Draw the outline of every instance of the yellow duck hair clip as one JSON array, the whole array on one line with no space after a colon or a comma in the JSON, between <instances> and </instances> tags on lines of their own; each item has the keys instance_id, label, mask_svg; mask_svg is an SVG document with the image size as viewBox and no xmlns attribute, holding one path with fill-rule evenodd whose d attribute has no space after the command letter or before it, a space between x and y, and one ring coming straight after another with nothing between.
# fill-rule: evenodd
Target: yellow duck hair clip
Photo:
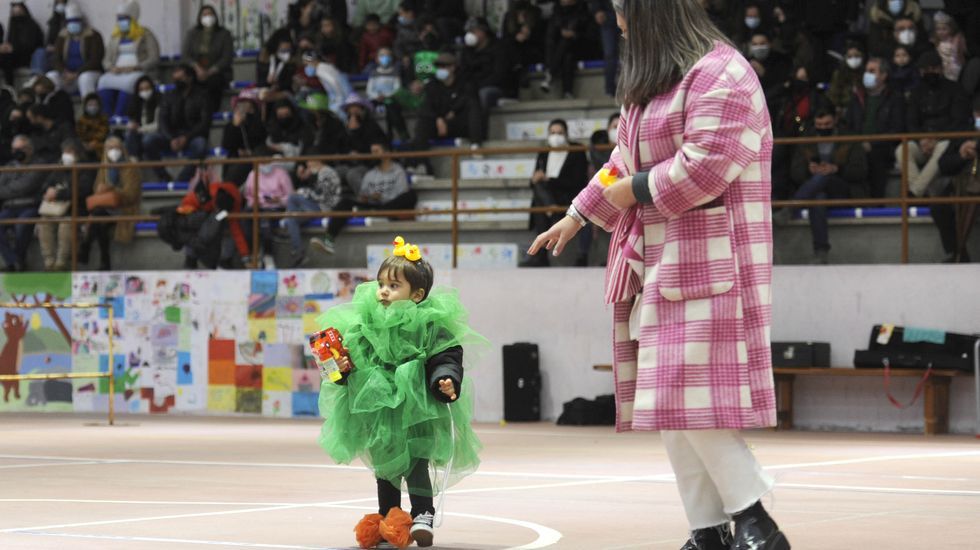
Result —
<instances>
[{"instance_id":1,"label":"yellow duck hair clip","mask_svg":"<svg viewBox=\"0 0 980 550\"><path fill-rule=\"evenodd\" d=\"M418 246L406 242L403 237L397 236L393 242L394 248L392 252L392 256L401 256L412 262L416 262L422 259L421 251Z\"/></svg>"}]
</instances>

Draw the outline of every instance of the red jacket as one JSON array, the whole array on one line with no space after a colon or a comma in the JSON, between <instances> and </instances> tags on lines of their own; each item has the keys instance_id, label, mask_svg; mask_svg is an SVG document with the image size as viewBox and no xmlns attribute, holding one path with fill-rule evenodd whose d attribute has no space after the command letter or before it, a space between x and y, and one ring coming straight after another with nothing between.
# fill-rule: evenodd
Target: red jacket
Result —
<instances>
[{"instance_id":1,"label":"red jacket","mask_svg":"<svg viewBox=\"0 0 980 550\"><path fill-rule=\"evenodd\" d=\"M394 36L391 30L383 25L377 33L371 34L364 32L361 37L359 44L359 67L362 71L366 65L376 59L378 50L384 47L391 48L394 40Z\"/></svg>"},{"instance_id":2,"label":"red jacket","mask_svg":"<svg viewBox=\"0 0 980 550\"><path fill-rule=\"evenodd\" d=\"M211 182L209 186L210 199L202 205L195 191L193 183L181 202L179 207L192 209L192 211L201 210L207 212L215 211L218 192L222 190L232 197L234 205L231 211L237 213L242 211L243 200L240 191L232 182ZM249 246L238 219L229 219L229 228L239 254L243 256L249 255Z\"/></svg>"}]
</instances>

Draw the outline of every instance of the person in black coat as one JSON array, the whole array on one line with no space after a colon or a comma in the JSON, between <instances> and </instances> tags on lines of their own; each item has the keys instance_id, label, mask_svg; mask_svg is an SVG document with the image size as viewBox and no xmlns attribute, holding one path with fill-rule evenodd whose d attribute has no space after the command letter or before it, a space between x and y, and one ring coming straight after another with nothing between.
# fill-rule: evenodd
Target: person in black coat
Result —
<instances>
[{"instance_id":1,"label":"person in black coat","mask_svg":"<svg viewBox=\"0 0 980 550\"><path fill-rule=\"evenodd\" d=\"M533 196L531 207L560 206L570 205L575 196L588 184L588 160L584 151L567 152L563 151L541 152L537 158L535 169L531 182ZM581 145L568 140L568 124L562 119L555 119L549 125L548 145L553 148ZM562 217L564 213L552 214L533 213L530 219L530 229L539 234L547 230ZM592 235L592 231L581 231L579 239L579 252L576 265L587 266L587 257ZM549 265L548 251L542 249L538 254L529 257L522 263L522 267L544 267Z\"/></svg>"},{"instance_id":2,"label":"person in black coat","mask_svg":"<svg viewBox=\"0 0 980 550\"><path fill-rule=\"evenodd\" d=\"M214 7L206 4L201 6L197 19L197 24L187 31L182 46L182 58L192 64L197 80L207 91L212 113L219 108L223 93L233 76L232 65L234 57L233 35L221 25Z\"/></svg>"},{"instance_id":3,"label":"person in black coat","mask_svg":"<svg viewBox=\"0 0 980 550\"><path fill-rule=\"evenodd\" d=\"M556 79L560 80L562 95L566 98L573 97L574 78L578 63L589 43L589 33L593 30L592 21L586 4L581 0L561 0L556 6L549 24L546 43L546 54L549 71L540 86L542 91L550 92L551 82Z\"/></svg>"},{"instance_id":4,"label":"person in black coat","mask_svg":"<svg viewBox=\"0 0 980 550\"><path fill-rule=\"evenodd\" d=\"M425 86L425 98L419 111L413 148L417 150L429 150L431 139L465 137L473 144L482 143L485 138L485 122L483 112L478 98L461 78L457 77L456 57L452 53L442 52L436 60L436 77Z\"/></svg>"},{"instance_id":5,"label":"person in black coat","mask_svg":"<svg viewBox=\"0 0 980 550\"><path fill-rule=\"evenodd\" d=\"M73 125L67 120L57 118L52 108L46 104L35 103L28 108L27 117L32 124L31 139L35 158L56 159L60 157L61 151L61 145L65 140L75 137Z\"/></svg>"},{"instance_id":6,"label":"person in black coat","mask_svg":"<svg viewBox=\"0 0 980 550\"><path fill-rule=\"evenodd\" d=\"M58 121L64 121L70 128L74 129L75 123L75 114L72 100L68 93L61 89L57 89L52 81L45 76L38 76L34 81L33 87L36 103L48 106L53 118Z\"/></svg>"},{"instance_id":7,"label":"person in black coat","mask_svg":"<svg viewBox=\"0 0 980 550\"><path fill-rule=\"evenodd\" d=\"M40 26L33 18L24 1L16 0L11 3L9 23L7 29L8 33L5 39L0 32L0 67L8 85L14 86L14 74L16 69L29 66L33 55L36 50L44 46L44 35Z\"/></svg>"},{"instance_id":8,"label":"person in black coat","mask_svg":"<svg viewBox=\"0 0 980 550\"><path fill-rule=\"evenodd\" d=\"M252 157L264 146L267 135L267 130L261 118L260 106L255 100L239 98L234 99L232 104L233 116L231 122L225 126L222 135L221 147L230 159ZM248 174L252 169L252 164L227 164L223 180L232 182L239 186L245 182Z\"/></svg>"},{"instance_id":9,"label":"person in black coat","mask_svg":"<svg viewBox=\"0 0 980 550\"><path fill-rule=\"evenodd\" d=\"M502 96L516 97L516 84L513 80L513 58L504 53L503 44L495 38L487 21L483 18L473 18L466 22L464 41L466 47L461 51L460 68L460 77L477 91L484 111L494 107Z\"/></svg>"},{"instance_id":10,"label":"person in black coat","mask_svg":"<svg viewBox=\"0 0 980 550\"><path fill-rule=\"evenodd\" d=\"M144 153L147 160L160 160L165 150L175 153L183 153L186 158L203 159L207 153L211 119L210 103L205 89L197 83L195 73L191 65L181 64L173 69L172 80L176 88L163 96L160 107L158 132L149 136L144 142ZM194 174L195 168L192 164L181 168L177 181L189 181ZM163 171L158 175L169 178L167 172Z\"/></svg>"},{"instance_id":11,"label":"person in black coat","mask_svg":"<svg viewBox=\"0 0 980 550\"><path fill-rule=\"evenodd\" d=\"M862 86L851 100L845 118L845 124L848 132L854 134L897 134L905 131L905 111L906 107L904 94L889 87L890 63L881 58L875 57L869 59L866 65ZM895 142L866 142L863 146L867 156L871 197L876 198L884 197L890 171L895 165Z\"/></svg>"},{"instance_id":12,"label":"person in black coat","mask_svg":"<svg viewBox=\"0 0 980 550\"><path fill-rule=\"evenodd\" d=\"M944 263L970 263L970 258L966 248L966 239L975 223L977 210L977 205L932 205L931 210L932 218L939 232L945 255ZM980 139L960 139L952 141L939 161L939 170L941 175L951 178L956 178L968 170L973 174L977 174L978 164L978 147L980 147ZM980 132L980 96L973 101L974 128ZM943 196L962 194L964 190L957 189L954 183L944 189Z\"/></svg>"},{"instance_id":13,"label":"person in black coat","mask_svg":"<svg viewBox=\"0 0 980 550\"><path fill-rule=\"evenodd\" d=\"M760 81L768 104L773 105L782 91L783 86L789 77L792 67L792 61L784 54L773 48L772 39L767 33L758 30L750 37L745 54Z\"/></svg>"}]
</instances>

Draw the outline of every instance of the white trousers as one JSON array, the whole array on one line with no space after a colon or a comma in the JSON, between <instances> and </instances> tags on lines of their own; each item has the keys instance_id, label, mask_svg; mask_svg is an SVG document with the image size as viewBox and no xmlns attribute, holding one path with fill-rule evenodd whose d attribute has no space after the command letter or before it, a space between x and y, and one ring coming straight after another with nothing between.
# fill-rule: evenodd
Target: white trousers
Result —
<instances>
[{"instance_id":1,"label":"white trousers","mask_svg":"<svg viewBox=\"0 0 980 550\"><path fill-rule=\"evenodd\" d=\"M136 92L134 88L136 83L145 73L137 71L136 72L124 73L120 74L106 73L101 76L98 81L98 89L113 89L133 96Z\"/></svg>"},{"instance_id":2,"label":"white trousers","mask_svg":"<svg viewBox=\"0 0 980 550\"><path fill-rule=\"evenodd\" d=\"M72 84L66 84L62 81L61 74L56 71L50 71L45 75L55 84L56 88L60 88L71 94L78 91L82 98L96 91L97 84L102 73L97 71L87 71L80 74Z\"/></svg>"},{"instance_id":3,"label":"white trousers","mask_svg":"<svg viewBox=\"0 0 980 550\"><path fill-rule=\"evenodd\" d=\"M939 174L939 161L950 144L948 140L938 141L931 156L925 155L917 141L909 141L909 157L910 161L907 167L910 192L918 197L939 195L938 189L931 188ZM902 158L902 148L900 144L896 149L896 159L899 164Z\"/></svg>"},{"instance_id":4,"label":"white trousers","mask_svg":"<svg viewBox=\"0 0 980 550\"><path fill-rule=\"evenodd\" d=\"M661 435L676 478L678 488L690 526L692 530L710 527L729 522L732 515L749 507L772 489L774 481L763 469L737 431L731 430L692 430L688 431L662 431Z\"/></svg>"}]
</instances>

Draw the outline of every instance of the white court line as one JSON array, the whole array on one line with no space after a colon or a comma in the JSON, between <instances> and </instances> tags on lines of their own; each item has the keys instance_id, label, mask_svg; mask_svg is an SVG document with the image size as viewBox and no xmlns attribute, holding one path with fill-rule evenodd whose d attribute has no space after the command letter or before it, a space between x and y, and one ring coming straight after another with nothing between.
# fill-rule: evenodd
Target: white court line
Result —
<instances>
[{"instance_id":1,"label":"white court line","mask_svg":"<svg viewBox=\"0 0 980 550\"><path fill-rule=\"evenodd\" d=\"M763 468L767 470L778 470L804 468L808 467L845 465L887 461L928 459L935 458L952 458L976 456L980 456L980 451L975 450L973 451L958 451L931 453L927 453L896 455L889 455L837 460L769 466Z\"/></svg>"},{"instance_id":2,"label":"white court line","mask_svg":"<svg viewBox=\"0 0 980 550\"><path fill-rule=\"evenodd\" d=\"M27 532L19 534L36 536L61 537L85 539L106 540L133 542L151 542L171 544L187 544L257 548L303 550L346 550L346 548L337 548L257 543L246 543L226 541L216 541L185 539L177 539L154 537L134 536L93 535L60 533Z\"/></svg>"},{"instance_id":3,"label":"white court line","mask_svg":"<svg viewBox=\"0 0 980 550\"><path fill-rule=\"evenodd\" d=\"M0 465L0 469L12 469L31 468L52 467L56 466L58 467L78 465L105 464L105 461L100 461L93 460L89 461L81 461L64 463L64 462L45 464L24 464L4 465Z\"/></svg>"},{"instance_id":4,"label":"white court line","mask_svg":"<svg viewBox=\"0 0 980 550\"><path fill-rule=\"evenodd\" d=\"M784 488L814 490L846 491L857 492L920 495L951 496L961 496L976 497L980 496L980 491L974 490L951 490L929 489L904 488L848 485L830 485L790 483L777 482L776 488Z\"/></svg>"}]
</instances>

